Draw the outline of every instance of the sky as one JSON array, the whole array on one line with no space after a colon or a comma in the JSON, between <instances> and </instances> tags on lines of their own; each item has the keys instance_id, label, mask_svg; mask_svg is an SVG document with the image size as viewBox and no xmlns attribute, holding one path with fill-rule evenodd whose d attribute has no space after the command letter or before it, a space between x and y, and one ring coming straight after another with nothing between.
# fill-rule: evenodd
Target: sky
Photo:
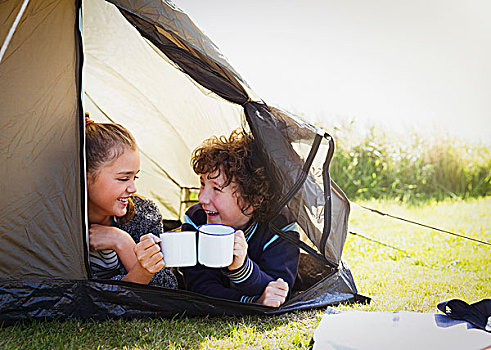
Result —
<instances>
[{"instance_id":1,"label":"sky","mask_svg":"<svg viewBox=\"0 0 491 350\"><path fill-rule=\"evenodd\" d=\"M266 103L284 108L312 122L327 120L347 120L368 121L401 131L410 129L428 133L445 133L483 142L491 145L491 15L491 0L327 0L323 1L261 0L240 1L210 0L174 0L175 4L187 13L199 28L210 38L249 85Z\"/></svg>"}]
</instances>

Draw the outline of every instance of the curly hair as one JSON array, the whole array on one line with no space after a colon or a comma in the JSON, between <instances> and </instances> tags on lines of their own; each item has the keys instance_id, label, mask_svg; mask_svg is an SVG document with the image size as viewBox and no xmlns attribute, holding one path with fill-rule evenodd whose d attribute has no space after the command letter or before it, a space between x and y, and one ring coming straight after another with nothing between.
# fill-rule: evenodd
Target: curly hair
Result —
<instances>
[{"instance_id":1,"label":"curly hair","mask_svg":"<svg viewBox=\"0 0 491 350\"><path fill-rule=\"evenodd\" d=\"M207 175L208 179L217 178L223 173L225 180L224 188L233 182L236 186L235 193L238 193L238 206L244 214L252 207L252 218L258 222L264 222L268 219L280 196L275 192L275 187L266 173L265 167L261 164L254 140L251 135L247 134L239 129L235 129L228 138L224 136L215 136L205 140L198 148L193 151L191 162L194 172L198 175ZM212 177L211 175L217 173Z\"/></svg>"}]
</instances>

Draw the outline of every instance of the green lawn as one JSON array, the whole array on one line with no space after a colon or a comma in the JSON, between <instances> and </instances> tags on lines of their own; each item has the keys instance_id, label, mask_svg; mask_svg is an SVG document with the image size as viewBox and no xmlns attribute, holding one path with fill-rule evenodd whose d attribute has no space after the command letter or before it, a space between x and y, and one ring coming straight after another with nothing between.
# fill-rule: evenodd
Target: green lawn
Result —
<instances>
[{"instance_id":1,"label":"green lawn","mask_svg":"<svg viewBox=\"0 0 491 350\"><path fill-rule=\"evenodd\" d=\"M391 246L384 246L355 235L348 236L343 258L351 269L360 293L373 298L370 305L339 306L344 310L365 310L369 311L394 310L437 312L436 303L457 297L471 303L491 296L491 246L481 244L364 211L352 209L350 217L350 230ZM128 349L232 349L307 349L313 333L325 310L315 310L272 317L177 318L172 320L124 320L100 322L37 322L0 329L0 349L21 348L45 349L51 348ZM409 207L395 202L366 202L362 204L399 216L439 227L456 233L491 242L491 197L465 201L449 201Z\"/></svg>"}]
</instances>

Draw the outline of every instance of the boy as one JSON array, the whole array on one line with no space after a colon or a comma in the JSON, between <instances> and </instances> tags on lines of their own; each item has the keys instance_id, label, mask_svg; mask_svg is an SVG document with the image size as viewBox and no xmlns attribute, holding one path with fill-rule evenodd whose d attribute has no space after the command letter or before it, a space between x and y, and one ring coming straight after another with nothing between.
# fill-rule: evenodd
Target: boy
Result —
<instances>
[{"instance_id":1,"label":"boy","mask_svg":"<svg viewBox=\"0 0 491 350\"><path fill-rule=\"evenodd\" d=\"M192 159L193 170L200 176L199 204L193 205L186 213L182 230L196 230L202 224L223 224L232 226L237 229L234 244L234 256L232 264L225 268L209 268L198 264L194 267L182 268L185 283L188 290L214 297L235 300L248 303L258 303L269 306L277 307L284 303L294 282L297 273L299 257L299 249L270 231L267 220L279 198L266 174L265 169L260 163L254 151L254 144L251 136L236 130L227 138L223 136L219 138L215 137L205 140L201 146L194 151ZM292 215L285 206L272 223L282 230L298 235L298 227Z\"/></svg>"}]
</instances>

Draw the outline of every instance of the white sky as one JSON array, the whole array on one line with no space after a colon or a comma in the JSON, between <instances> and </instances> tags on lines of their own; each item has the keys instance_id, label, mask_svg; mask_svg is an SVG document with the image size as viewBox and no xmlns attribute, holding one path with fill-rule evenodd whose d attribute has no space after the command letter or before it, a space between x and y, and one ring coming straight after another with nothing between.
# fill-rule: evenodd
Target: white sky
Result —
<instances>
[{"instance_id":1,"label":"white sky","mask_svg":"<svg viewBox=\"0 0 491 350\"><path fill-rule=\"evenodd\" d=\"M354 118L358 120L368 120L399 129L410 127L426 132L431 131L457 133L467 139L476 138L491 145L491 1L487 0L316 0L260 0L242 1L208 0L174 0L218 47L231 64L248 83L268 104L280 106L311 120Z\"/></svg>"}]
</instances>

